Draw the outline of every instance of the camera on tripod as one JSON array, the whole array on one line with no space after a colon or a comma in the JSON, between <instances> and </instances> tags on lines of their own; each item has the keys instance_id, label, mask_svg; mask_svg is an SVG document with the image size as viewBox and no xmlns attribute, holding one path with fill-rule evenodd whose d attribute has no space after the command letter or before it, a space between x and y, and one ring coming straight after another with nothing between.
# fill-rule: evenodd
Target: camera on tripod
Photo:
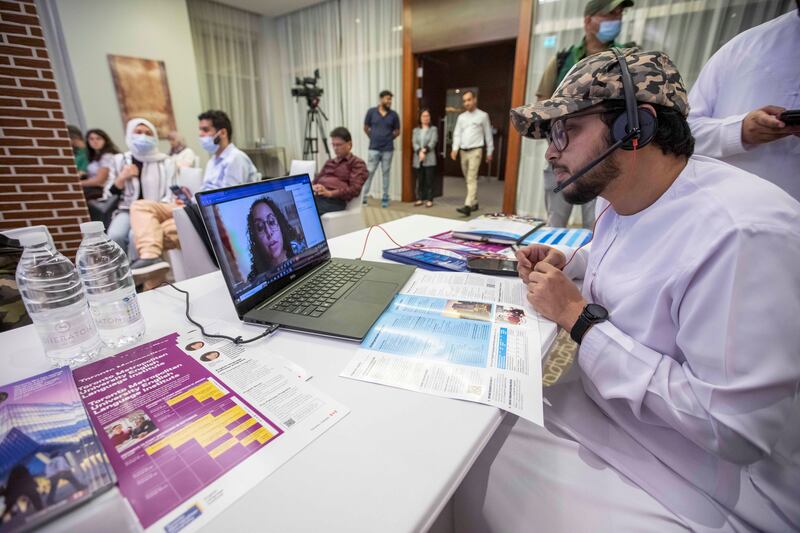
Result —
<instances>
[{"instance_id":1,"label":"camera on tripod","mask_svg":"<svg viewBox=\"0 0 800 533\"><path fill-rule=\"evenodd\" d=\"M317 86L318 81L321 77L320 76L319 69L315 69L313 77L296 77L295 82L296 87L291 89L291 95L296 98L304 97L307 100L308 106L314 108L319 104L319 100L323 93L323 89Z\"/></svg>"},{"instance_id":2,"label":"camera on tripod","mask_svg":"<svg viewBox=\"0 0 800 533\"><path fill-rule=\"evenodd\" d=\"M318 144L321 142L329 158L330 152L327 143L325 129L323 125L327 118L319 103L324 90L316 85L321 77L318 69L314 69L314 77L296 77L295 82L296 87L291 88L291 95L298 99L303 97L307 100L306 122L304 130L304 146L303 155L304 159L314 158L318 152Z\"/></svg>"}]
</instances>

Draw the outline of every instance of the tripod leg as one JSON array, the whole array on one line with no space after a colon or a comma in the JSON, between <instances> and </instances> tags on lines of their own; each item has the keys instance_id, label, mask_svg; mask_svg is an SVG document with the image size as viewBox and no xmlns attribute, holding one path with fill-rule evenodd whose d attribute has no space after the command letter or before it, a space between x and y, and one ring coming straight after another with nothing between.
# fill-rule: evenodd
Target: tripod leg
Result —
<instances>
[{"instance_id":1,"label":"tripod leg","mask_svg":"<svg viewBox=\"0 0 800 533\"><path fill-rule=\"evenodd\" d=\"M315 115L313 110L309 109L307 113L305 129L304 146L303 157L305 159L316 154L317 152L317 145L316 147L317 139L315 133L314 125Z\"/></svg>"},{"instance_id":2,"label":"tripod leg","mask_svg":"<svg viewBox=\"0 0 800 533\"><path fill-rule=\"evenodd\" d=\"M317 117L317 123L324 148L328 158L331 158L331 154L327 142L327 136L322 123L322 120Z\"/></svg>"}]
</instances>

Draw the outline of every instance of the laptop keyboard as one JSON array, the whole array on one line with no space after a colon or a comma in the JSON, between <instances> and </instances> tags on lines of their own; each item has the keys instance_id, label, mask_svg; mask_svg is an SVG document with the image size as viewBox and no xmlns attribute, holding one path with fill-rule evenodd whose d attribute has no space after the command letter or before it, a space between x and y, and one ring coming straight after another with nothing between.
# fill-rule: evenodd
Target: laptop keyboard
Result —
<instances>
[{"instance_id":1,"label":"laptop keyboard","mask_svg":"<svg viewBox=\"0 0 800 533\"><path fill-rule=\"evenodd\" d=\"M332 263L318 272L310 279L269 306L268 309L317 318L321 316L363 277L373 268L365 265Z\"/></svg>"}]
</instances>

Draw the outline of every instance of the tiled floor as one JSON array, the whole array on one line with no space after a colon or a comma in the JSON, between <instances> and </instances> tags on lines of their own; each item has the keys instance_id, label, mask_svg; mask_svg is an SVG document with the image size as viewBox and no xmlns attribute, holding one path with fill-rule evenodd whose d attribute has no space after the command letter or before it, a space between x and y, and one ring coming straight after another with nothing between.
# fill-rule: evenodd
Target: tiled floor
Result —
<instances>
[{"instance_id":1,"label":"tiled floor","mask_svg":"<svg viewBox=\"0 0 800 533\"><path fill-rule=\"evenodd\" d=\"M443 196L434 199L434 206L430 208L421 207L415 207L413 203L391 202L388 208L381 208L379 199L370 198L368 206L364 211L365 223L369 225L378 224L413 214L423 214L461 220L468 219L454 210L463 205L466 188L463 178L453 177L444 177ZM502 203L504 182L494 178L480 177L478 187L478 193L480 209L474 216L494 212L501 210Z\"/></svg>"}]
</instances>

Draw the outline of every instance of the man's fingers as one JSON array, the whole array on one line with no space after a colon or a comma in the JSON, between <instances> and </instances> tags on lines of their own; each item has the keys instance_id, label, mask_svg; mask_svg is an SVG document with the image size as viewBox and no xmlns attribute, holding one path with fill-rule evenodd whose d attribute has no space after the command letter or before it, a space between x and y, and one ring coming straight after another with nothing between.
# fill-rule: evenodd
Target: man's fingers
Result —
<instances>
[{"instance_id":1,"label":"man's fingers","mask_svg":"<svg viewBox=\"0 0 800 533\"><path fill-rule=\"evenodd\" d=\"M759 112L754 116L754 120L757 125L762 126L766 128L773 129L778 129L782 128L784 124L778 119L776 117L765 112Z\"/></svg>"},{"instance_id":2,"label":"man's fingers","mask_svg":"<svg viewBox=\"0 0 800 533\"><path fill-rule=\"evenodd\" d=\"M545 261L539 261L534 267L534 272L539 273L546 274L560 270L553 265Z\"/></svg>"},{"instance_id":3,"label":"man's fingers","mask_svg":"<svg viewBox=\"0 0 800 533\"><path fill-rule=\"evenodd\" d=\"M552 247L547 253L544 259L544 261L556 267L560 267L564 260L563 258L563 254L559 251Z\"/></svg>"},{"instance_id":4,"label":"man's fingers","mask_svg":"<svg viewBox=\"0 0 800 533\"><path fill-rule=\"evenodd\" d=\"M786 110L784 107L772 105L769 105L762 107L761 110L770 115L779 115Z\"/></svg>"},{"instance_id":5,"label":"man's fingers","mask_svg":"<svg viewBox=\"0 0 800 533\"><path fill-rule=\"evenodd\" d=\"M515 253L517 259L520 266L524 268L529 269L532 267L532 263L528 258L524 250L517 250L516 255Z\"/></svg>"},{"instance_id":6,"label":"man's fingers","mask_svg":"<svg viewBox=\"0 0 800 533\"><path fill-rule=\"evenodd\" d=\"M532 271L528 277L529 284L539 284L545 282L547 279L547 275L540 272Z\"/></svg>"}]
</instances>

